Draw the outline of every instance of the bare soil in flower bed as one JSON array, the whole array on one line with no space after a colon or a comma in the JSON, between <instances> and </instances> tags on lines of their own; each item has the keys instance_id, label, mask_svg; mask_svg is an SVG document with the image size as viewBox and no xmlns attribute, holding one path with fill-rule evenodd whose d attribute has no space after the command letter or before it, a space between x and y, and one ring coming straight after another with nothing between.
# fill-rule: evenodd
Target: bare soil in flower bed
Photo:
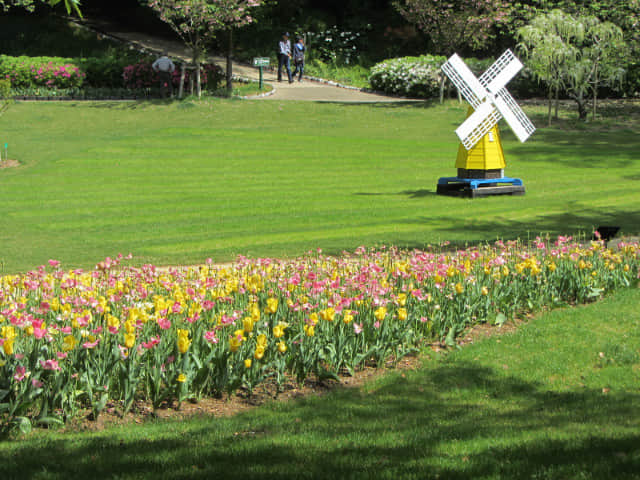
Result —
<instances>
[{"instance_id":1,"label":"bare soil in flower bed","mask_svg":"<svg viewBox=\"0 0 640 480\"><path fill-rule=\"evenodd\" d=\"M420 355L407 355L397 362L389 361L385 368L368 367L358 371L352 376L341 376L339 381L330 379L320 380L310 377L301 385L291 379L285 381L279 394L274 382L267 382L255 388L251 396L246 392L229 395L225 394L220 398L203 398L199 400L188 400L178 406L176 402L164 404L154 413L150 402L139 401L134 405L129 413L123 416L120 407L116 402L109 402L97 420L93 419L90 409L83 411L74 419L70 419L62 430L67 431L100 431L112 426L142 423L158 419L182 419L198 417L219 418L230 417L266 404L274 400L285 402L306 397L321 396L338 389L359 387L386 374L391 369L402 370L414 370L418 368L421 361ZM499 327L488 323L478 324L471 327L457 339L457 345L462 346L473 344L477 341L497 335L502 335L514 332L524 320L516 319ZM437 342L429 345L430 349L436 353L445 352L451 349L444 344Z\"/></svg>"},{"instance_id":2,"label":"bare soil in flower bed","mask_svg":"<svg viewBox=\"0 0 640 480\"><path fill-rule=\"evenodd\" d=\"M7 159L9 160L4 160L0 161L0 169L17 167L21 164L16 160L12 159Z\"/></svg>"},{"instance_id":3,"label":"bare soil in flower bed","mask_svg":"<svg viewBox=\"0 0 640 480\"><path fill-rule=\"evenodd\" d=\"M391 362L384 368L369 367L356 372L354 376L342 376L339 381L330 379L319 380L309 377L301 386L291 378L284 382L278 394L275 382L266 382L255 388L251 395L244 391L231 395L226 394L219 398L203 398L199 400L188 400L179 405L175 402L164 404L154 413L150 402L137 401L129 413L123 416L118 402L110 402L95 421L89 408L82 412L74 419L69 419L61 431L99 431L112 426L144 422L157 419L180 419L196 417L229 417L263 405L275 400L284 402L304 397L323 395L337 389L360 387L366 382L384 375L390 367L402 370L417 368L420 361L419 356L411 355L403 358L393 366ZM433 348L438 351L445 348L434 344Z\"/></svg>"}]
</instances>

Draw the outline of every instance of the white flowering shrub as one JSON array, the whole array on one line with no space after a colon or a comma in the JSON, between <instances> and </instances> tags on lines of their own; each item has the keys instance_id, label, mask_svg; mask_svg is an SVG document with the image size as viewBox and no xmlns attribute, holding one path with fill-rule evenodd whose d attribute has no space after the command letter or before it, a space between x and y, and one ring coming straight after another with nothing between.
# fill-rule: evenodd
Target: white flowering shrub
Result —
<instances>
[{"instance_id":1,"label":"white flowering shrub","mask_svg":"<svg viewBox=\"0 0 640 480\"><path fill-rule=\"evenodd\" d=\"M315 32L305 32L306 40L309 51L313 57L327 63L342 63L347 65L357 63L361 33L352 31L341 31L336 25L323 31Z\"/></svg>"},{"instance_id":2,"label":"white flowering shrub","mask_svg":"<svg viewBox=\"0 0 640 480\"><path fill-rule=\"evenodd\" d=\"M447 59L442 56L425 55L418 57L405 57L386 60L373 66L369 80L372 89L386 93L421 98L430 98L438 95L441 71L440 67Z\"/></svg>"}]
</instances>

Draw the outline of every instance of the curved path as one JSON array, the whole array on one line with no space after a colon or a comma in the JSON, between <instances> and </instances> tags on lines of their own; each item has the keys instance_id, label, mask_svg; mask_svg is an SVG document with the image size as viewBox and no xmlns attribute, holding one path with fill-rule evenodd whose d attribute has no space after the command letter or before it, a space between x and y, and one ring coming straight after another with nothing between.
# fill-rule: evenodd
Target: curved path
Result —
<instances>
[{"instance_id":1,"label":"curved path","mask_svg":"<svg viewBox=\"0 0 640 480\"><path fill-rule=\"evenodd\" d=\"M414 100L392 97L334 86L319 82L306 80L290 84L286 81L277 82L276 72L264 70L264 81L274 86L275 90L273 94L261 98L268 100L300 100L330 102L376 103L381 102L406 102ZM171 57L186 60L190 59L190 54L181 42L153 36L102 20L85 18L81 20L75 19L68 19L80 25L102 34L130 44L139 49L155 53L159 53L166 50ZM233 62L233 71L234 75L258 81L259 75L258 69L244 64ZM226 68L226 58L218 56L209 56L207 60Z\"/></svg>"}]
</instances>

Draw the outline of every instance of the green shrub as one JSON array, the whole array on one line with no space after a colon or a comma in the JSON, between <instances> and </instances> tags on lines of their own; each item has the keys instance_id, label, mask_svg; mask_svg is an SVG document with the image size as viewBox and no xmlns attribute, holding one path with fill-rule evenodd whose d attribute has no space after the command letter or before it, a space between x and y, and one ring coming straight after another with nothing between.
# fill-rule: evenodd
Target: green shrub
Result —
<instances>
[{"instance_id":1,"label":"green shrub","mask_svg":"<svg viewBox=\"0 0 640 480\"><path fill-rule=\"evenodd\" d=\"M439 95L439 84L442 64L447 60L442 56L424 55L420 57L405 57L386 60L375 65L371 70L371 75L369 81L372 88L386 93L404 95L419 98L433 98ZM524 98L539 96L545 96L544 87L537 82L530 71L526 67L508 84L509 91L517 97ZM480 76L494 63L494 58L479 59L475 58L464 58L465 63L476 76Z\"/></svg>"},{"instance_id":2,"label":"green shrub","mask_svg":"<svg viewBox=\"0 0 640 480\"><path fill-rule=\"evenodd\" d=\"M440 68L446 59L441 56L424 55L419 57L405 57L386 60L377 64L372 67L369 81L372 88L386 93L421 98L430 98L438 95L440 78L441 73Z\"/></svg>"},{"instance_id":3,"label":"green shrub","mask_svg":"<svg viewBox=\"0 0 640 480\"><path fill-rule=\"evenodd\" d=\"M0 79L0 100L4 100L10 98L11 96L11 82L7 79Z\"/></svg>"},{"instance_id":4,"label":"green shrub","mask_svg":"<svg viewBox=\"0 0 640 480\"><path fill-rule=\"evenodd\" d=\"M118 55L114 52L110 54L100 57L92 57L79 59L78 61L86 75L85 83L95 88L116 88L124 86L123 73L126 66L137 61L140 57L140 54Z\"/></svg>"},{"instance_id":5,"label":"green shrub","mask_svg":"<svg viewBox=\"0 0 640 480\"><path fill-rule=\"evenodd\" d=\"M327 64L318 59L312 59L305 64L305 74L312 76L335 81L342 84L363 88L368 87L369 83L368 79L370 74L370 70L364 66L357 64L337 66L333 63Z\"/></svg>"}]
</instances>

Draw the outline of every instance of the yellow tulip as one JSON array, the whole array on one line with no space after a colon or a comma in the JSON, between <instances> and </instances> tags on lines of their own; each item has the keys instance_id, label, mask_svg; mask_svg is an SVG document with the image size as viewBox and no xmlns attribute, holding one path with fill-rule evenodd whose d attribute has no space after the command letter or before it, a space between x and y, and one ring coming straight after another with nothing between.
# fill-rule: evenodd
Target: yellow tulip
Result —
<instances>
[{"instance_id":1,"label":"yellow tulip","mask_svg":"<svg viewBox=\"0 0 640 480\"><path fill-rule=\"evenodd\" d=\"M375 318L379 321L382 321L385 317L387 313L387 308L382 306L378 308L377 308L374 313Z\"/></svg>"},{"instance_id":2,"label":"yellow tulip","mask_svg":"<svg viewBox=\"0 0 640 480\"><path fill-rule=\"evenodd\" d=\"M131 333L127 333L124 337L124 343L127 348L132 348L135 344L136 337L135 334Z\"/></svg>"},{"instance_id":3,"label":"yellow tulip","mask_svg":"<svg viewBox=\"0 0 640 480\"><path fill-rule=\"evenodd\" d=\"M3 344L3 349L5 354L8 355L13 355L14 351L14 344L15 340L13 338L6 340Z\"/></svg>"},{"instance_id":4,"label":"yellow tulip","mask_svg":"<svg viewBox=\"0 0 640 480\"><path fill-rule=\"evenodd\" d=\"M254 303L251 309L251 317L254 322L255 322L259 321L260 317L260 311L257 305L255 304Z\"/></svg>"},{"instance_id":5,"label":"yellow tulip","mask_svg":"<svg viewBox=\"0 0 640 480\"><path fill-rule=\"evenodd\" d=\"M405 293L400 293L399 295L398 293L397 299L399 306L404 307L406 304L407 298L407 294Z\"/></svg>"},{"instance_id":6,"label":"yellow tulip","mask_svg":"<svg viewBox=\"0 0 640 480\"><path fill-rule=\"evenodd\" d=\"M267 306L265 310L266 313L274 314L277 312L278 306L278 299L276 298L268 298L267 301Z\"/></svg>"},{"instance_id":7,"label":"yellow tulip","mask_svg":"<svg viewBox=\"0 0 640 480\"><path fill-rule=\"evenodd\" d=\"M463 293L464 289L464 286L459 282L455 284L455 290L457 294L459 294Z\"/></svg>"},{"instance_id":8,"label":"yellow tulip","mask_svg":"<svg viewBox=\"0 0 640 480\"><path fill-rule=\"evenodd\" d=\"M489 292L487 287L485 286L483 286L481 290L481 294L484 296L488 295Z\"/></svg>"},{"instance_id":9,"label":"yellow tulip","mask_svg":"<svg viewBox=\"0 0 640 480\"><path fill-rule=\"evenodd\" d=\"M244 360L244 365L246 369L247 369L251 368L252 364L252 360L249 358L248 358Z\"/></svg>"},{"instance_id":10,"label":"yellow tulip","mask_svg":"<svg viewBox=\"0 0 640 480\"><path fill-rule=\"evenodd\" d=\"M304 325L304 331L306 335L306 336L311 337L315 335L315 326L313 325Z\"/></svg>"},{"instance_id":11,"label":"yellow tulip","mask_svg":"<svg viewBox=\"0 0 640 480\"><path fill-rule=\"evenodd\" d=\"M284 341L280 341L278 344L278 350L280 353L284 353L287 351L287 347L285 342Z\"/></svg>"},{"instance_id":12,"label":"yellow tulip","mask_svg":"<svg viewBox=\"0 0 640 480\"><path fill-rule=\"evenodd\" d=\"M69 335L64 338L62 348L63 352L67 352L74 349L78 342L76 338L72 335Z\"/></svg>"},{"instance_id":13,"label":"yellow tulip","mask_svg":"<svg viewBox=\"0 0 640 480\"><path fill-rule=\"evenodd\" d=\"M229 346L230 350L232 353L237 351L241 345L242 341L241 338L236 337L238 336L234 336L230 338L229 342Z\"/></svg>"},{"instance_id":14,"label":"yellow tulip","mask_svg":"<svg viewBox=\"0 0 640 480\"><path fill-rule=\"evenodd\" d=\"M261 346L262 345L257 345L254 353L254 357L256 360L260 360L263 358L265 351L265 347Z\"/></svg>"},{"instance_id":15,"label":"yellow tulip","mask_svg":"<svg viewBox=\"0 0 640 480\"><path fill-rule=\"evenodd\" d=\"M190 346L191 342L188 337L188 330L178 329L177 332L177 346L180 353L185 354L188 350Z\"/></svg>"},{"instance_id":16,"label":"yellow tulip","mask_svg":"<svg viewBox=\"0 0 640 480\"><path fill-rule=\"evenodd\" d=\"M13 326L3 326L0 330L0 337L2 337L6 339L6 340L10 340L16 338L16 334L15 329Z\"/></svg>"},{"instance_id":17,"label":"yellow tulip","mask_svg":"<svg viewBox=\"0 0 640 480\"><path fill-rule=\"evenodd\" d=\"M408 315L407 312L406 308L400 308L397 313L398 317L399 320L404 321L406 320Z\"/></svg>"},{"instance_id":18,"label":"yellow tulip","mask_svg":"<svg viewBox=\"0 0 640 480\"><path fill-rule=\"evenodd\" d=\"M267 338L265 334L259 334L257 338L257 345L262 347L266 349L267 345Z\"/></svg>"},{"instance_id":19,"label":"yellow tulip","mask_svg":"<svg viewBox=\"0 0 640 480\"><path fill-rule=\"evenodd\" d=\"M335 309L331 307L327 308L327 309L320 311L320 317L324 320L332 322L334 320L335 314Z\"/></svg>"},{"instance_id":20,"label":"yellow tulip","mask_svg":"<svg viewBox=\"0 0 640 480\"><path fill-rule=\"evenodd\" d=\"M252 318L250 317L245 317L243 320L243 326L244 332L249 333L253 331L254 326L254 322Z\"/></svg>"},{"instance_id":21,"label":"yellow tulip","mask_svg":"<svg viewBox=\"0 0 640 480\"><path fill-rule=\"evenodd\" d=\"M286 327L286 324L282 323L280 323L273 327L273 334L275 338L279 338L283 336L285 332L284 331Z\"/></svg>"},{"instance_id":22,"label":"yellow tulip","mask_svg":"<svg viewBox=\"0 0 640 480\"><path fill-rule=\"evenodd\" d=\"M186 375L183 373L180 373L176 379L177 382L184 383L187 379Z\"/></svg>"}]
</instances>

